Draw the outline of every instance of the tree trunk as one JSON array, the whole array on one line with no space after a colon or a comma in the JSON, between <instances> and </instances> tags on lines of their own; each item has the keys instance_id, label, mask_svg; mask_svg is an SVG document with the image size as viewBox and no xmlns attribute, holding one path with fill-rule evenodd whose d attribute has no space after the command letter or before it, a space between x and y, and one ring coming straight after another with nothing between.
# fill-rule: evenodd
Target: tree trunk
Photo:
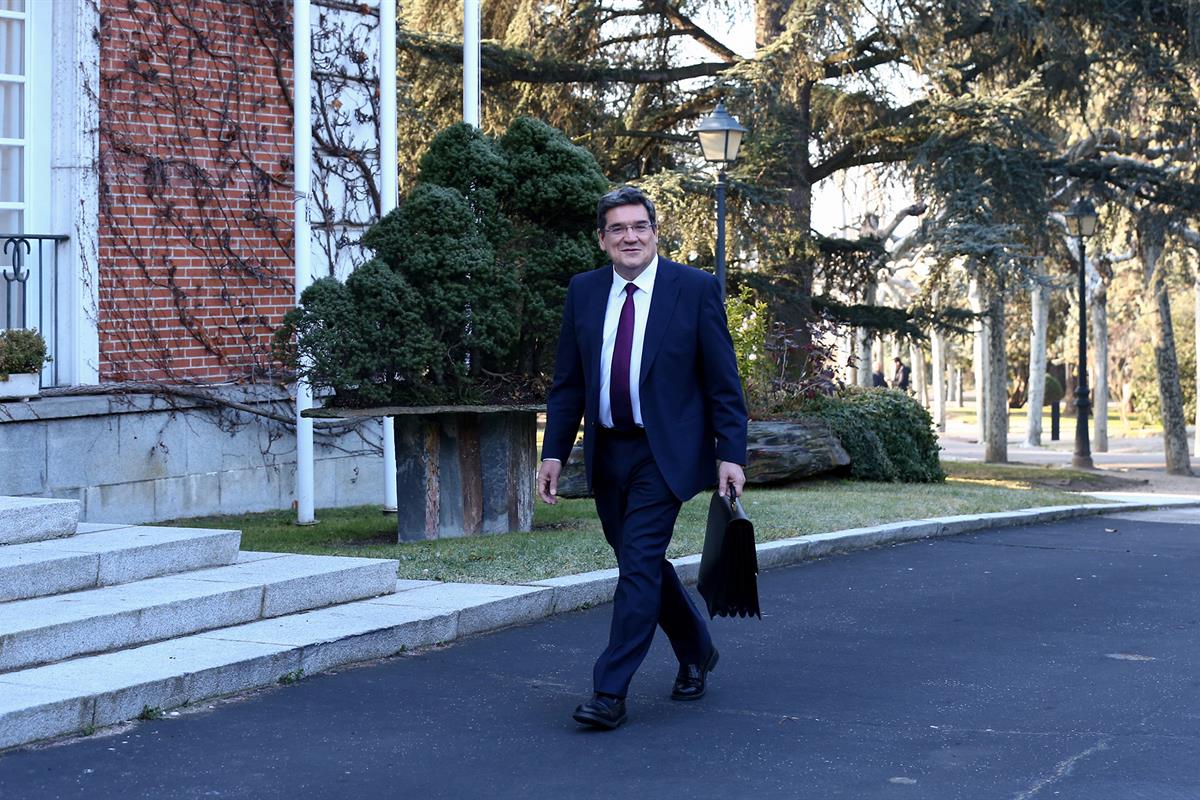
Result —
<instances>
[{"instance_id":1,"label":"tree trunk","mask_svg":"<svg viewBox=\"0 0 1200 800\"><path fill-rule=\"evenodd\" d=\"M1093 438L1092 447L1095 452L1108 452L1107 419L1109 396L1107 299L1105 286L1102 280L1097 288L1092 301L1091 313L1094 361L1094 370L1092 379L1093 415Z\"/></svg>"},{"instance_id":2,"label":"tree trunk","mask_svg":"<svg viewBox=\"0 0 1200 800\"><path fill-rule=\"evenodd\" d=\"M865 328L857 328L855 332L857 347L857 355L859 364L858 385L862 387L869 387L873 386L874 361L873 356L873 336L870 330ZM874 281L869 281L864 289L863 301L864 305L874 305L876 297L876 285Z\"/></svg>"},{"instance_id":3,"label":"tree trunk","mask_svg":"<svg viewBox=\"0 0 1200 800\"><path fill-rule=\"evenodd\" d=\"M793 134L795 145L793 154L794 164L790 172L792 179L788 194L788 203L796 231L810 231L812 216L812 184L806 177L811 169L810 157L812 132L811 107L815 81L806 81L801 85L796 103L797 117ZM812 341L811 324L814 318L812 298L815 264L808 248L803 248L788 260L791 276L795 290L785 307L796 329L795 338L801 352L805 352Z\"/></svg>"},{"instance_id":4,"label":"tree trunk","mask_svg":"<svg viewBox=\"0 0 1200 800\"><path fill-rule=\"evenodd\" d=\"M1169 298L1165 280L1157 274L1152 283L1157 321L1154 338L1155 362L1157 367L1167 470L1170 474L1191 475L1184 410Z\"/></svg>"},{"instance_id":5,"label":"tree trunk","mask_svg":"<svg viewBox=\"0 0 1200 800\"><path fill-rule=\"evenodd\" d=\"M977 420L977 441L986 444L988 431L986 408L987 384L988 371L985 366L988 360L987 345L988 334L986 317L980 316L973 323L973 369L975 384L975 404ZM985 310L977 281L973 277L969 283L968 299L973 313L980 314Z\"/></svg>"},{"instance_id":6,"label":"tree trunk","mask_svg":"<svg viewBox=\"0 0 1200 800\"><path fill-rule=\"evenodd\" d=\"M857 331L852 328L847 334L837 337L837 352L838 364L843 365L844 374L839 376L846 385L858 385L861 372L858 360Z\"/></svg>"},{"instance_id":7,"label":"tree trunk","mask_svg":"<svg viewBox=\"0 0 1200 800\"><path fill-rule=\"evenodd\" d=\"M781 188L785 189L793 230L811 232L812 210L812 182L809 177L813 168L811 158L813 134L812 109L813 93L816 82L815 78L801 82L794 90L795 96L787 147L779 156L785 161ZM776 293L771 304L772 318L794 328L794 338L802 353L812 344L811 324L814 318L812 297L815 263L811 246L813 239L809 238L798 246L788 246L786 252L779 253L774 260L788 290ZM786 17L793 4L785 0L754 0L756 47L760 50L769 46L787 30Z\"/></svg>"},{"instance_id":8,"label":"tree trunk","mask_svg":"<svg viewBox=\"0 0 1200 800\"><path fill-rule=\"evenodd\" d=\"M961 366L955 367L955 396L958 407L961 408L965 407L965 400L963 394L963 370Z\"/></svg>"},{"instance_id":9,"label":"tree trunk","mask_svg":"<svg viewBox=\"0 0 1200 800\"><path fill-rule=\"evenodd\" d=\"M1143 262L1143 276L1153 304L1157 323L1153 329L1153 341L1158 380L1167 473L1181 475L1191 475L1186 428L1172 320L1166 282L1158 266L1163 246L1165 225L1157 217L1146 217L1138 222L1138 250Z\"/></svg>"},{"instance_id":10,"label":"tree trunk","mask_svg":"<svg viewBox=\"0 0 1200 800\"><path fill-rule=\"evenodd\" d=\"M1193 451L1200 458L1200 266L1193 265L1194 289L1194 346L1196 350L1195 367L1196 388L1195 390L1196 404L1194 420L1195 428L1195 441Z\"/></svg>"},{"instance_id":11,"label":"tree trunk","mask_svg":"<svg viewBox=\"0 0 1200 800\"><path fill-rule=\"evenodd\" d=\"M944 356L944 365L946 373L947 409L950 403L956 402L958 398L956 383L957 365L951 344L943 334L942 341L942 345Z\"/></svg>"},{"instance_id":12,"label":"tree trunk","mask_svg":"<svg viewBox=\"0 0 1200 800\"><path fill-rule=\"evenodd\" d=\"M926 377L926 364L924 350L914 343L909 349L912 381L917 400L922 406L927 408L929 404Z\"/></svg>"},{"instance_id":13,"label":"tree trunk","mask_svg":"<svg viewBox=\"0 0 1200 800\"><path fill-rule=\"evenodd\" d=\"M1002 292L998 292L991 298L987 328L988 337L986 351L987 376L986 411L988 419L984 461L988 463L1003 463L1007 461L1008 408L1007 377L1007 366L1005 346L1005 301Z\"/></svg>"},{"instance_id":14,"label":"tree trunk","mask_svg":"<svg viewBox=\"0 0 1200 800\"><path fill-rule=\"evenodd\" d=\"M872 358L872 341L868 330L864 328L856 328L855 333L856 355L859 367L856 382L858 386L868 388L873 385L873 376L874 366Z\"/></svg>"},{"instance_id":15,"label":"tree trunk","mask_svg":"<svg viewBox=\"0 0 1200 800\"><path fill-rule=\"evenodd\" d=\"M1129 418L1134 412L1133 402L1134 388L1133 382L1122 377L1121 388L1121 400L1119 405L1123 428L1129 428Z\"/></svg>"},{"instance_id":16,"label":"tree trunk","mask_svg":"<svg viewBox=\"0 0 1200 800\"><path fill-rule=\"evenodd\" d=\"M1050 293L1049 287L1036 280L1031 291L1031 330L1028 395L1028 421L1025 445L1035 447L1041 446L1042 426L1042 416L1045 396L1047 339Z\"/></svg>"},{"instance_id":17,"label":"tree trunk","mask_svg":"<svg viewBox=\"0 0 1200 800\"><path fill-rule=\"evenodd\" d=\"M947 402L946 381L946 346L944 333L933 329L930 334L932 362L932 396L933 418L936 429L944 432L946 428L946 406Z\"/></svg>"},{"instance_id":18,"label":"tree trunk","mask_svg":"<svg viewBox=\"0 0 1200 800\"><path fill-rule=\"evenodd\" d=\"M755 5L755 33L756 49L762 49L775 40L784 28L783 19L790 4L771 0L759 0Z\"/></svg>"}]
</instances>

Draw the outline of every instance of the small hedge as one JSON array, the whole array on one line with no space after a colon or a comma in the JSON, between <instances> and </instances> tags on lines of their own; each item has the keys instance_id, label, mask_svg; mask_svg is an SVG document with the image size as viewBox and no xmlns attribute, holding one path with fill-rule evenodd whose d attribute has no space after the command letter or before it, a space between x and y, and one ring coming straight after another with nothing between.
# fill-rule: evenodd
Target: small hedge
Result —
<instances>
[{"instance_id":1,"label":"small hedge","mask_svg":"<svg viewBox=\"0 0 1200 800\"><path fill-rule=\"evenodd\" d=\"M851 459L850 476L860 480L902 482L940 482L946 478L938 457L939 448L931 417L926 409L907 393L892 389L848 387L833 396L820 396L806 403L803 412L826 422L838 437Z\"/></svg>"}]
</instances>

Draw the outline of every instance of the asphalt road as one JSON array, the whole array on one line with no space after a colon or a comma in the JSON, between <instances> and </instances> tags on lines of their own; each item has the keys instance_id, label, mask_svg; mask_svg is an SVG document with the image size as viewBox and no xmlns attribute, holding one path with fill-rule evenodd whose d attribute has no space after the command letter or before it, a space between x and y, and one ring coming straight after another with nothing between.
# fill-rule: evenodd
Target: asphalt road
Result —
<instances>
[{"instance_id":1,"label":"asphalt road","mask_svg":"<svg viewBox=\"0 0 1200 800\"><path fill-rule=\"evenodd\" d=\"M707 699L681 704L667 698L675 667L661 636L634 683L628 725L610 734L580 729L568 714L589 692L591 663L607 634L608 605L267 691L245 699L72 742L0 755L0 800L68 798L821 798L1011 799L1200 798L1200 521L1200 510L1089 519L901 545L826 559L761 575L764 620L717 620L713 628L722 656Z\"/></svg>"}]
</instances>

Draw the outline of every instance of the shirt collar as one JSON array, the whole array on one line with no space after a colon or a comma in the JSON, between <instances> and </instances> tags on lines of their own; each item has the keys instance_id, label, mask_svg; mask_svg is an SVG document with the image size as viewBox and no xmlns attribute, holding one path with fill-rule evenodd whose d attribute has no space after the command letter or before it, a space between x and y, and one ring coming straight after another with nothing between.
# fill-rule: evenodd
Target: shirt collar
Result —
<instances>
[{"instance_id":1,"label":"shirt collar","mask_svg":"<svg viewBox=\"0 0 1200 800\"><path fill-rule=\"evenodd\" d=\"M640 290L648 294L652 294L659 258L656 253L649 264L632 282ZM610 296L623 292L628 282L616 272L615 268L612 269L613 281Z\"/></svg>"}]
</instances>

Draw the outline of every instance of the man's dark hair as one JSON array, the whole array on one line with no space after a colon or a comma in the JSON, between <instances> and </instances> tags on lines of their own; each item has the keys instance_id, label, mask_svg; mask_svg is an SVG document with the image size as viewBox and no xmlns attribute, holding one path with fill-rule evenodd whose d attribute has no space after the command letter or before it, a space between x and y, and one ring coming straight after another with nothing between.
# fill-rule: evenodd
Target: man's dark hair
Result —
<instances>
[{"instance_id":1,"label":"man's dark hair","mask_svg":"<svg viewBox=\"0 0 1200 800\"><path fill-rule=\"evenodd\" d=\"M597 208L597 230L603 230L606 225L606 215L608 210L621 206L630 205L642 205L648 213L649 221L653 227L657 228L656 215L653 203L643 192L633 187L623 186L604 195L600 198Z\"/></svg>"}]
</instances>

